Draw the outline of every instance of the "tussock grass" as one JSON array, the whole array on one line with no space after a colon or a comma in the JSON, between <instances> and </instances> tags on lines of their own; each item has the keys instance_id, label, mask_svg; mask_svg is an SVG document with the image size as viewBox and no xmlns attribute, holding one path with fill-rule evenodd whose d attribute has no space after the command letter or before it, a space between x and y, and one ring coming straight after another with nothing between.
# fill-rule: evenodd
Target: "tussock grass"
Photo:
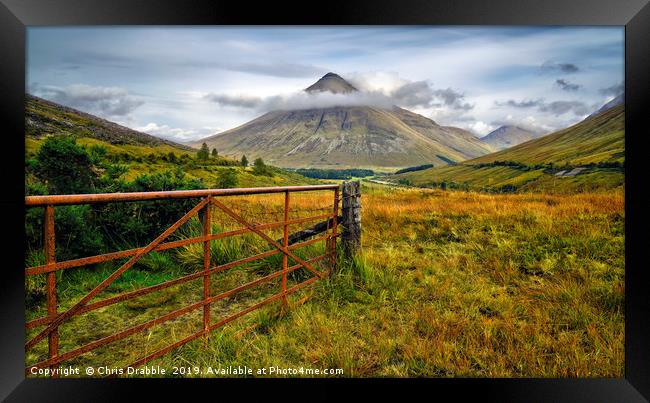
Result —
<instances>
[{"instance_id":1,"label":"tussock grass","mask_svg":"<svg viewBox=\"0 0 650 403\"><path fill-rule=\"evenodd\" d=\"M342 368L346 377L622 377L624 365L624 199L622 191L562 195L532 194L489 194L364 186L362 199L363 252L348 262L339 256L337 272L289 298L292 303L309 294L307 302L282 312L275 303L213 331L207 341L196 340L151 363L170 369L174 366L222 367L244 365L249 367ZM61 335L78 341L111 329L111 323L153 316L200 298L201 280L166 294L148 296L138 305L100 310L76 323ZM78 363L105 364L132 360L200 328L201 312L196 312L160 329L134 336L131 341L79 358ZM282 263L280 254L211 279L214 293L248 282ZM255 303L280 289L278 280L256 290L212 305L213 320ZM250 239L242 244L220 245L213 255L216 260L237 258L265 250L264 241ZM122 288L181 268L154 269L164 258L158 256L123 281ZM200 270L202 245L177 254L174 258L186 270ZM90 285L71 274L69 296ZM268 212L283 205L282 197L265 199L264 207ZM321 243L302 252L306 258L323 252ZM320 201L325 206L331 194L323 194ZM46 354L46 346L39 346L41 354Z\"/></svg>"}]
</instances>

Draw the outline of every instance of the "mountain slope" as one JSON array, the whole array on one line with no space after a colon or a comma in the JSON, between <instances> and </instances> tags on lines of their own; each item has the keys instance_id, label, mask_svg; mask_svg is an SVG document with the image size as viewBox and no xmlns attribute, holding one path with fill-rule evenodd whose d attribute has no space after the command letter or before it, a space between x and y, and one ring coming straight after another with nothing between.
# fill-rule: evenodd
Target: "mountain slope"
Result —
<instances>
[{"instance_id":1,"label":"mountain slope","mask_svg":"<svg viewBox=\"0 0 650 403\"><path fill-rule=\"evenodd\" d=\"M533 139L541 136L541 135L532 131L517 126L505 125L493 131L480 139L496 150L502 150Z\"/></svg>"},{"instance_id":2,"label":"mountain slope","mask_svg":"<svg viewBox=\"0 0 650 403\"><path fill-rule=\"evenodd\" d=\"M390 176L391 181L420 186L437 186L444 182L449 186L466 189L495 190L538 190L564 192L592 189L604 189L622 186L624 182L624 126L625 122L624 105L618 105L590 119L584 120L566 129L518 145L511 148L476 158L454 166L436 168Z\"/></svg>"},{"instance_id":3,"label":"mountain slope","mask_svg":"<svg viewBox=\"0 0 650 403\"><path fill-rule=\"evenodd\" d=\"M504 161L513 161L530 164L541 163L569 164L574 165L602 162L624 161L624 105L619 105L587 120L582 121L570 127L537 139L523 143L509 149L489 154L466 163L470 164L490 162L499 160Z\"/></svg>"},{"instance_id":4,"label":"mountain slope","mask_svg":"<svg viewBox=\"0 0 650 403\"><path fill-rule=\"evenodd\" d=\"M139 132L98 117L59 104L26 94L25 117L25 134L29 137L39 138L51 134L68 134L80 137L95 139L116 145L125 144L139 146L169 146L176 149L186 151L195 151L191 147L153 136L145 133Z\"/></svg>"},{"instance_id":5,"label":"mountain slope","mask_svg":"<svg viewBox=\"0 0 650 403\"><path fill-rule=\"evenodd\" d=\"M588 116L587 119L595 116L600 114L601 113L614 107L617 106L624 104L624 94L621 94L616 97L602 106L602 107Z\"/></svg>"},{"instance_id":6,"label":"mountain slope","mask_svg":"<svg viewBox=\"0 0 650 403\"><path fill-rule=\"evenodd\" d=\"M261 157L273 165L287 167L401 167L427 163L445 165L449 161L461 161L487 153L490 149L469 133L459 129L445 128L426 118L401 109L386 110L374 107L354 106L286 111L270 112L235 129L201 140L195 144L205 142L211 147L215 147L221 154L234 156L244 154L251 158Z\"/></svg>"},{"instance_id":7,"label":"mountain slope","mask_svg":"<svg viewBox=\"0 0 650 403\"><path fill-rule=\"evenodd\" d=\"M492 149L470 133L461 129L441 126L430 119L397 107L388 109L370 106L335 106L333 107L270 112L238 127L193 143L196 147L204 142L218 150L220 154L238 157L245 155L250 159L260 157L273 165L284 167L348 168L352 167L387 168L404 167L428 163L438 166L457 161L461 161L489 153ZM357 90L339 76L329 73L307 89L308 92L328 91L336 93L352 92Z\"/></svg>"}]
</instances>

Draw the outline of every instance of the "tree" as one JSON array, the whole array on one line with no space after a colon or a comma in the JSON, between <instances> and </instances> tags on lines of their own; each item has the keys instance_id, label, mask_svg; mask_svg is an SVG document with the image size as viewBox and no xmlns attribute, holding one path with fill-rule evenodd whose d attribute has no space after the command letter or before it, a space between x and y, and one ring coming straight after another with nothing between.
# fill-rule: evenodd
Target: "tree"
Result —
<instances>
[{"instance_id":1,"label":"tree","mask_svg":"<svg viewBox=\"0 0 650 403\"><path fill-rule=\"evenodd\" d=\"M216 183L216 188L224 189L227 188L233 188L237 186L238 182L237 175L235 169L230 168L228 169L224 169L219 172Z\"/></svg>"},{"instance_id":2,"label":"tree","mask_svg":"<svg viewBox=\"0 0 650 403\"><path fill-rule=\"evenodd\" d=\"M241 159L241 164L243 167L247 167L248 165L248 160L246 156L244 154Z\"/></svg>"},{"instance_id":3,"label":"tree","mask_svg":"<svg viewBox=\"0 0 650 403\"><path fill-rule=\"evenodd\" d=\"M212 157L217 158L218 156L218 150L217 152L216 148L213 148L211 153Z\"/></svg>"},{"instance_id":4,"label":"tree","mask_svg":"<svg viewBox=\"0 0 650 403\"><path fill-rule=\"evenodd\" d=\"M203 143L200 150L197 153L197 158L200 160L207 160L209 157L209 149L206 143Z\"/></svg>"},{"instance_id":5,"label":"tree","mask_svg":"<svg viewBox=\"0 0 650 403\"><path fill-rule=\"evenodd\" d=\"M256 175L266 175L271 176L271 173L267 165L263 162L262 158L256 158L253 164L253 173Z\"/></svg>"},{"instance_id":6,"label":"tree","mask_svg":"<svg viewBox=\"0 0 650 403\"><path fill-rule=\"evenodd\" d=\"M35 166L37 175L47 183L48 191L52 194L90 193L93 187L93 181L96 177L93 164L89 155L85 149L77 144L74 138L70 136L54 136L46 139L36 155L36 162Z\"/></svg>"}]
</instances>

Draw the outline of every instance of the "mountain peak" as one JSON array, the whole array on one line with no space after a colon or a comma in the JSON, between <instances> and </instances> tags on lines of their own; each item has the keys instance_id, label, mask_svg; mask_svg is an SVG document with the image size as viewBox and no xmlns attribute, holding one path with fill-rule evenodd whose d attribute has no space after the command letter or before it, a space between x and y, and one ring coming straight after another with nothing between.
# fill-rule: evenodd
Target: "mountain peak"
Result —
<instances>
[{"instance_id":1,"label":"mountain peak","mask_svg":"<svg viewBox=\"0 0 650 403\"><path fill-rule=\"evenodd\" d=\"M488 144L497 150L501 150L531 140L540 136L540 134L516 125L503 125L498 128L487 135L481 138L482 141Z\"/></svg>"},{"instance_id":2,"label":"mountain peak","mask_svg":"<svg viewBox=\"0 0 650 403\"><path fill-rule=\"evenodd\" d=\"M328 91L332 93L347 93L359 91L357 89L339 75L332 72L328 72L315 83L304 90L309 93L318 92L323 92Z\"/></svg>"}]
</instances>

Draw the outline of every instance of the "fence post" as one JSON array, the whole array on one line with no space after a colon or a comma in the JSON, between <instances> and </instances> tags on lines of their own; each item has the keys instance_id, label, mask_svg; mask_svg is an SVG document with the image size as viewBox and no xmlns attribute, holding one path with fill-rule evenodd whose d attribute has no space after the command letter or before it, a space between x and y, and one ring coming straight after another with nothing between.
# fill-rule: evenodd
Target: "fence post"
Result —
<instances>
[{"instance_id":1,"label":"fence post","mask_svg":"<svg viewBox=\"0 0 650 403\"><path fill-rule=\"evenodd\" d=\"M361 188L359 180L351 182L344 182L342 186L342 223L343 230L342 234L343 248L347 258L352 257L361 247Z\"/></svg>"},{"instance_id":2,"label":"fence post","mask_svg":"<svg viewBox=\"0 0 650 403\"><path fill-rule=\"evenodd\" d=\"M339 206L339 188L334 189L334 203L333 210L332 227L331 238L329 238L327 252L330 253L330 273L336 269L337 261L337 250L336 246L337 242L337 229L338 225L337 221ZM328 218L327 223L327 231L329 231L330 224L330 220Z\"/></svg>"},{"instance_id":3,"label":"fence post","mask_svg":"<svg viewBox=\"0 0 650 403\"><path fill-rule=\"evenodd\" d=\"M55 247L54 207L50 205L45 206L44 229L44 240L46 264L51 264L56 262ZM57 314L57 301L56 278L56 272L52 271L47 274L47 306L48 316L53 319ZM58 356L59 335L58 328L56 326L48 336L48 346L49 358L52 359ZM58 378L58 375L54 374L51 376Z\"/></svg>"}]
</instances>

